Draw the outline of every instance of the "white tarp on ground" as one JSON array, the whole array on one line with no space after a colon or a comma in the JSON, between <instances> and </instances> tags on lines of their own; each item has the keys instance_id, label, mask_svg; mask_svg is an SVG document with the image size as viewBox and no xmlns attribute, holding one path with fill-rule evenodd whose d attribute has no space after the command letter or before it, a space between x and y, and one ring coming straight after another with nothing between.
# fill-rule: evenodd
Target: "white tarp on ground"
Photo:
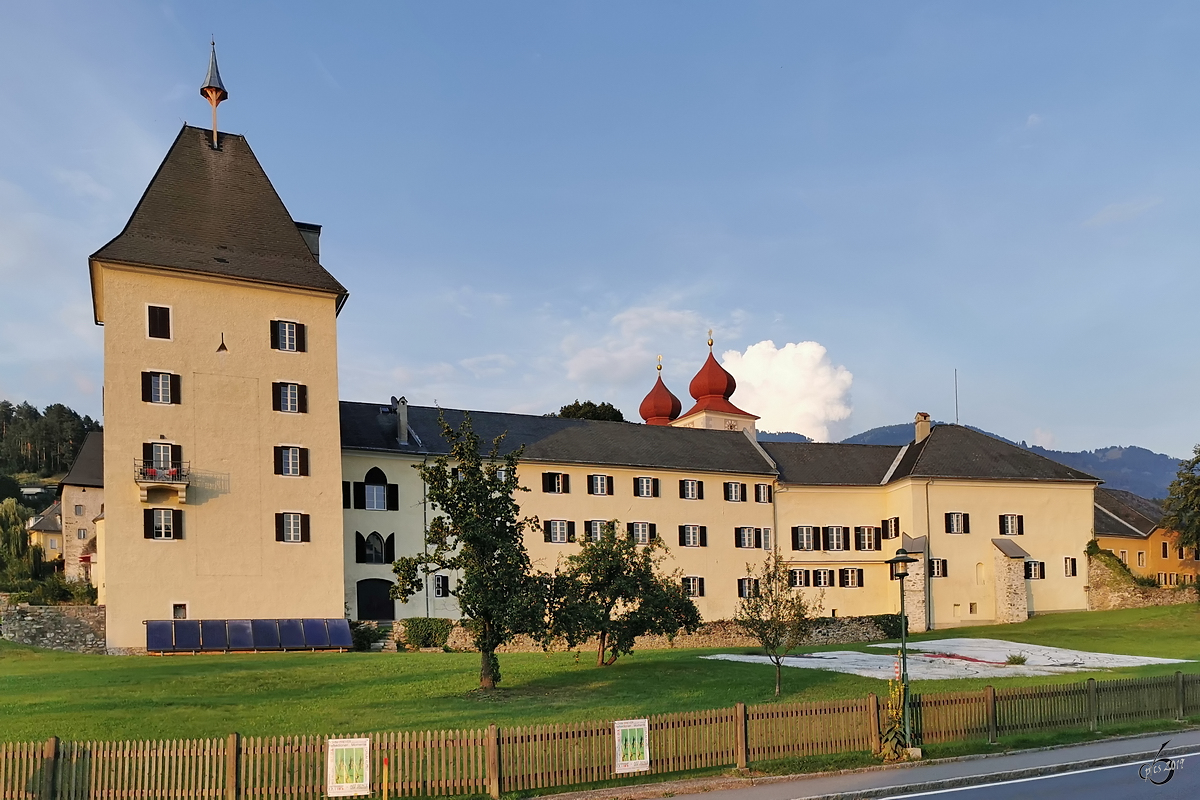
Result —
<instances>
[{"instance_id":1,"label":"white tarp on ground","mask_svg":"<svg viewBox=\"0 0 1200 800\"><path fill-rule=\"evenodd\" d=\"M909 643L908 673L911 680L1040 676L1089 670L1157 664L1186 663L1184 660L1099 653L989 639L953 638ZM832 651L790 656L784 660L784 666L837 671L885 680L895 677L898 642L869 645L891 651L885 654L853 651ZM767 656L721 654L702 657L707 659L769 664ZM1023 655L1027 662L1022 665L1004 663L1010 655Z\"/></svg>"}]
</instances>

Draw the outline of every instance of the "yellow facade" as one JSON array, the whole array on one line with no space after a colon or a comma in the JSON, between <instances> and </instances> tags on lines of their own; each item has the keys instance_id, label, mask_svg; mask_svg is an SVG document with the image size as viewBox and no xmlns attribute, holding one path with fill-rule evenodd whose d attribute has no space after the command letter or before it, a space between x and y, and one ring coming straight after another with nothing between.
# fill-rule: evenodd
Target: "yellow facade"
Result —
<instances>
[{"instance_id":1,"label":"yellow facade","mask_svg":"<svg viewBox=\"0 0 1200 800\"><path fill-rule=\"evenodd\" d=\"M111 648L136 648L145 644L144 619L169 619L183 612L190 618L331 617L342 616L340 486L335 297L327 293L95 262L93 276L99 320L105 325L105 539L102 589L108 609L108 643ZM146 489L135 482L135 466L147 442L179 445L192 473L184 494L168 486ZM182 539L144 539L144 511L155 508L183 510ZM179 375L180 402L165 404L142 401L142 374L145 370ZM307 352L286 352L270 348L269 322L283 318L307 325ZM295 382L308 387L308 413L287 414L272 409L272 382ZM307 478L274 475L273 446L307 447L311 462ZM275 513L296 512L311 515L311 542L279 543L275 536ZM171 339L150 338L147 333L147 306L170 308Z\"/></svg>"},{"instance_id":2,"label":"yellow facade","mask_svg":"<svg viewBox=\"0 0 1200 800\"><path fill-rule=\"evenodd\" d=\"M1200 570L1200 549L1188 547L1182 549L1177 543L1179 534L1168 529L1157 527L1145 538L1097 535L1096 540L1099 547L1111 551L1121 559L1134 574L1156 579L1161 585L1170 586L1194 583Z\"/></svg>"}]
</instances>

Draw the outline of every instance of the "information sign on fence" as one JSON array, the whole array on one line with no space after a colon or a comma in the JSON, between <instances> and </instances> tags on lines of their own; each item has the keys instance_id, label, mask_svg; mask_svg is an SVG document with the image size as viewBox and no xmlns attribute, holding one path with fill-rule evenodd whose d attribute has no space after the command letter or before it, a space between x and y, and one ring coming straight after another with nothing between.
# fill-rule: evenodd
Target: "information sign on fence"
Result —
<instances>
[{"instance_id":1,"label":"information sign on fence","mask_svg":"<svg viewBox=\"0 0 1200 800\"><path fill-rule=\"evenodd\" d=\"M353 739L329 739L327 743L327 796L332 797L358 796L370 794L370 755L371 743L369 738L357 738Z\"/></svg>"},{"instance_id":2,"label":"information sign on fence","mask_svg":"<svg viewBox=\"0 0 1200 800\"><path fill-rule=\"evenodd\" d=\"M617 721L614 724L615 745L616 751L615 772L619 774L648 771L650 767L649 734L649 719Z\"/></svg>"}]
</instances>

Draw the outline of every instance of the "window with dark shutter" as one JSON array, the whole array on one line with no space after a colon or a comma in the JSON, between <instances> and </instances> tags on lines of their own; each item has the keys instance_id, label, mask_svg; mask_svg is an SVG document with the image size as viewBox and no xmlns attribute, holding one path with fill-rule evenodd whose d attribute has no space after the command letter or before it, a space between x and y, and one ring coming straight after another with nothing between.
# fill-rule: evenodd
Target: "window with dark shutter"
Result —
<instances>
[{"instance_id":1,"label":"window with dark shutter","mask_svg":"<svg viewBox=\"0 0 1200 800\"><path fill-rule=\"evenodd\" d=\"M366 509L366 487L364 482L353 482L352 486L353 502L353 508L358 509Z\"/></svg>"},{"instance_id":2,"label":"window with dark shutter","mask_svg":"<svg viewBox=\"0 0 1200 800\"><path fill-rule=\"evenodd\" d=\"M310 524L310 514L300 514L300 537L301 542L310 542L311 537Z\"/></svg>"},{"instance_id":3,"label":"window with dark shutter","mask_svg":"<svg viewBox=\"0 0 1200 800\"><path fill-rule=\"evenodd\" d=\"M386 486L386 509L389 511L399 511L399 497L398 484L393 483L389 483L384 485Z\"/></svg>"},{"instance_id":4,"label":"window with dark shutter","mask_svg":"<svg viewBox=\"0 0 1200 800\"><path fill-rule=\"evenodd\" d=\"M170 392L170 404L181 404L181 376L177 374L171 374L169 378Z\"/></svg>"},{"instance_id":5,"label":"window with dark shutter","mask_svg":"<svg viewBox=\"0 0 1200 800\"><path fill-rule=\"evenodd\" d=\"M272 382L272 411L282 411L282 384L278 382Z\"/></svg>"},{"instance_id":6,"label":"window with dark shutter","mask_svg":"<svg viewBox=\"0 0 1200 800\"><path fill-rule=\"evenodd\" d=\"M393 533L388 536L385 541L384 553L385 563L391 563L396 560L395 551L395 534Z\"/></svg>"},{"instance_id":7,"label":"window with dark shutter","mask_svg":"<svg viewBox=\"0 0 1200 800\"><path fill-rule=\"evenodd\" d=\"M681 525L678 528L678 543L681 548L687 546L686 537L686 530L687 526Z\"/></svg>"},{"instance_id":8,"label":"window with dark shutter","mask_svg":"<svg viewBox=\"0 0 1200 800\"><path fill-rule=\"evenodd\" d=\"M152 306L148 306L148 334L150 338L171 339L170 309L166 307Z\"/></svg>"},{"instance_id":9,"label":"window with dark shutter","mask_svg":"<svg viewBox=\"0 0 1200 800\"><path fill-rule=\"evenodd\" d=\"M283 475L283 454L284 448L280 446L274 446L273 451L274 474L279 475Z\"/></svg>"},{"instance_id":10,"label":"window with dark shutter","mask_svg":"<svg viewBox=\"0 0 1200 800\"><path fill-rule=\"evenodd\" d=\"M275 538L277 542L284 542L284 529L285 531L284 517L284 513L275 513Z\"/></svg>"},{"instance_id":11,"label":"window with dark shutter","mask_svg":"<svg viewBox=\"0 0 1200 800\"><path fill-rule=\"evenodd\" d=\"M576 529L574 521L567 521L567 542L576 542Z\"/></svg>"},{"instance_id":12,"label":"window with dark shutter","mask_svg":"<svg viewBox=\"0 0 1200 800\"><path fill-rule=\"evenodd\" d=\"M306 325L302 323L296 323L295 327L296 347L296 352L307 352L306 337Z\"/></svg>"},{"instance_id":13,"label":"window with dark shutter","mask_svg":"<svg viewBox=\"0 0 1200 800\"><path fill-rule=\"evenodd\" d=\"M153 509L144 509L144 539L154 539L154 513Z\"/></svg>"},{"instance_id":14,"label":"window with dark shutter","mask_svg":"<svg viewBox=\"0 0 1200 800\"><path fill-rule=\"evenodd\" d=\"M660 496L660 482L658 478L653 478L652 483L652 497L656 498Z\"/></svg>"},{"instance_id":15,"label":"window with dark shutter","mask_svg":"<svg viewBox=\"0 0 1200 800\"><path fill-rule=\"evenodd\" d=\"M184 530L183 519L184 513L182 509L173 509L171 514L172 518L172 525L173 525L171 538L179 540L184 538Z\"/></svg>"},{"instance_id":16,"label":"window with dark shutter","mask_svg":"<svg viewBox=\"0 0 1200 800\"><path fill-rule=\"evenodd\" d=\"M359 532L355 532L355 563L367 563L366 548L366 538ZM277 541L281 541L281 532L279 532L279 527L277 524Z\"/></svg>"},{"instance_id":17,"label":"window with dark shutter","mask_svg":"<svg viewBox=\"0 0 1200 800\"><path fill-rule=\"evenodd\" d=\"M299 474L302 476L310 476L309 455L309 448L299 448Z\"/></svg>"},{"instance_id":18,"label":"window with dark shutter","mask_svg":"<svg viewBox=\"0 0 1200 800\"><path fill-rule=\"evenodd\" d=\"M342 481L342 498L343 508L347 509L351 508L351 485L349 481Z\"/></svg>"},{"instance_id":19,"label":"window with dark shutter","mask_svg":"<svg viewBox=\"0 0 1200 800\"><path fill-rule=\"evenodd\" d=\"M273 319L270 323L270 343L271 349L279 350L280 348L279 321Z\"/></svg>"},{"instance_id":20,"label":"window with dark shutter","mask_svg":"<svg viewBox=\"0 0 1200 800\"><path fill-rule=\"evenodd\" d=\"M611 496L614 495L614 476L606 476L606 489L607 495Z\"/></svg>"},{"instance_id":21,"label":"window with dark shutter","mask_svg":"<svg viewBox=\"0 0 1200 800\"><path fill-rule=\"evenodd\" d=\"M141 375L142 397L142 402L152 402L152 387L153 373L149 372L142 372Z\"/></svg>"},{"instance_id":22,"label":"window with dark shutter","mask_svg":"<svg viewBox=\"0 0 1200 800\"><path fill-rule=\"evenodd\" d=\"M307 385L297 385L298 413L308 413L307 389Z\"/></svg>"},{"instance_id":23,"label":"window with dark shutter","mask_svg":"<svg viewBox=\"0 0 1200 800\"><path fill-rule=\"evenodd\" d=\"M754 528L754 547L757 549L761 549L763 546L763 530L760 528Z\"/></svg>"}]
</instances>

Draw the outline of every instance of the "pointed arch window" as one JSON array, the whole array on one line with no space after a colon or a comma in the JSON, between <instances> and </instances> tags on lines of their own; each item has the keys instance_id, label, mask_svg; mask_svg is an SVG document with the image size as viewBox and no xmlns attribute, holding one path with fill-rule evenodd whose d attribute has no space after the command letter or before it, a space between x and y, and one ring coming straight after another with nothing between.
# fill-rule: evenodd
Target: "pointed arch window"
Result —
<instances>
[{"instance_id":1,"label":"pointed arch window","mask_svg":"<svg viewBox=\"0 0 1200 800\"><path fill-rule=\"evenodd\" d=\"M365 564L389 564L395 561L395 534L389 534L386 538L377 532L372 532L366 536L356 531L356 563Z\"/></svg>"},{"instance_id":2,"label":"pointed arch window","mask_svg":"<svg viewBox=\"0 0 1200 800\"><path fill-rule=\"evenodd\" d=\"M373 467L365 474L363 482L343 483L343 507L375 511L399 511L399 497L398 484L388 482L386 474L378 467Z\"/></svg>"}]
</instances>

